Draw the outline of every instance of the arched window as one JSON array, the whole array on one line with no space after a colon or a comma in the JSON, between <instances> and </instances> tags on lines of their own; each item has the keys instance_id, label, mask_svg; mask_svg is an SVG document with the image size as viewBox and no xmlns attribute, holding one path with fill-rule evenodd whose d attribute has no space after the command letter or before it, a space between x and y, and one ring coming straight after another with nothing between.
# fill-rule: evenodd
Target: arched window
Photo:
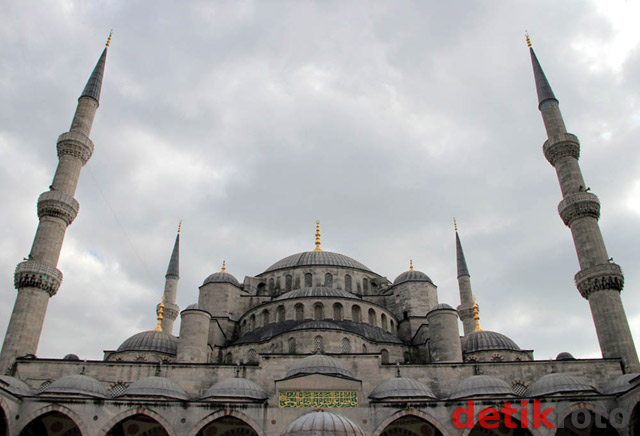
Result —
<instances>
[{"instance_id":1,"label":"arched window","mask_svg":"<svg viewBox=\"0 0 640 436\"><path fill-rule=\"evenodd\" d=\"M359 306L357 305L353 305L352 308L352 318L353 322L361 322L361 310Z\"/></svg>"},{"instance_id":2,"label":"arched window","mask_svg":"<svg viewBox=\"0 0 640 436\"><path fill-rule=\"evenodd\" d=\"M256 319L255 314L252 314L249 319L249 324L250 330L254 330L255 328L255 323Z\"/></svg>"},{"instance_id":3,"label":"arched window","mask_svg":"<svg viewBox=\"0 0 640 436\"><path fill-rule=\"evenodd\" d=\"M262 311L262 325L265 326L269 323L269 311L265 309L265 310Z\"/></svg>"},{"instance_id":4,"label":"arched window","mask_svg":"<svg viewBox=\"0 0 640 436\"><path fill-rule=\"evenodd\" d=\"M324 307L322 303L316 303L314 306L314 319L316 320L320 320L324 319Z\"/></svg>"},{"instance_id":5,"label":"arched window","mask_svg":"<svg viewBox=\"0 0 640 436\"><path fill-rule=\"evenodd\" d=\"M333 287L333 277L331 273L326 273L325 276L325 287Z\"/></svg>"},{"instance_id":6,"label":"arched window","mask_svg":"<svg viewBox=\"0 0 640 436\"><path fill-rule=\"evenodd\" d=\"M352 279L351 275L347 274L346 274L344 279L345 281L345 290L351 292L352 290Z\"/></svg>"},{"instance_id":7,"label":"arched window","mask_svg":"<svg viewBox=\"0 0 640 436\"><path fill-rule=\"evenodd\" d=\"M287 274L285 278L285 291L287 291L287 292L292 290L292 275L288 274Z\"/></svg>"},{"instance_id":8,"label":"arched window","mask_svg":"<svg viewBox=\"0 0 640 436\"><path fill-rule=\"evenodd\" d=\"M257 286L257 295L264 295L266 294L265 290L266 286L265 283L259 283Z\"/></svg>"},{"instance_id":9,"label":"arched window","mask_svg":"<svg viewBox=\"0 0 640 436\"><path fill-rule=\"evenodd\" d=\"M404 362L405 364L409 364L411 360L411 356L409 352L407 351L403 353Z\"/></svg>"},{"instance_id":10,"label":"arched window","mask_svg":"<svg viewBox=\"0 0 640 436\"><path fill-rule=\"evenodd\" d=\"M334 303L333 308L333 319L337 321L342 321L343 319L343 307L341 303Z\"/></svg>"},{"instance_id":11,"label":"arched window","mask_svg":"<svg viewBox=\"0 0 640 436\"><path fill-rule=\"evenodd\" d=\"M277 322L279 322L280 323L285 321L285 307L282 305L277 308Z\"/></svg>"},{"instance_id":12,"label":"arched window","mask_svg":"<svg viewBox=\"0 0 640 436\"><path fill-rule=\"evenodd\" d=\"M249 364L253 364L257 363L258 359L257 357L257 353L255 349L249 349L247 355L247 360Z\"/></svg>"},{"instance_id":13,"label":"arched window","mask_svg":"<svg viewBox=\"0 0 640 436\"><path fill-rule=\"evenodd\" d=\"M322 336L316 336L314 340L314 349L316 353L323 353L324 351L324 347L323 340Z\"/></svg>"},{"instance_id":14,"label":"arched window","mask_svg":"<svg viewBox=\"0 0 640 436\"><path fill-rule=\"evenodd\" d=\"M381 317L381 326L386 332L388 329L387 318L385 314L382 314Z\"/></svg>"},{"instance_id":15,"label":"arched window","mask_svg":"<svg viewBox=\"0 0 640 436\"><path fill-rule=\"evenodd\" d=\"M374 310L373 309L369 309L368 313L369 323L370 325L375 326L377 325L376 318L376 314Z\"/></svg>"},{"instance_id":16,"label":"arched window","mask_svg":"<svg viewBox=\"0 0 640 436\"><path fill-rule=\"evenodd\" d=\"M395 324L392 318L390 321L390 327L391 333L395 333Z\"/></svg>"},{"instance_id":17,"label":"arched window","mask_svg":"<svg viewBox=\"0 0 640 436\"><path fill-rule=\"evenodd\" d=\"M288 350L289 354L296 354L296 339L294 338L290 338L288 341Z\"/></svg>"},{"instance_id":18,"label":"arched window","mask_svg":"<svg viewBox=\"0 0 640 436\"><path fill-rule=\"evenodd\" d=\"M304 286L307 287L311 287L313 286L312 281L313 281L313 277L311 273L306 273L304 276Z\"/></svg>"},{"instance_id":19,"label":"arched window","mask_svg":"<svg viewBox=\"0 0 640 436\"><path fill-rule=\"evenodd\" d=\"M388 350L384 349L383 348L380 352L381 356L381 363L384 364L388 364L389 362L389 354Z\"/></svg>"},{"instance_id":20,"label":"arched window","mask_svg":"<svg viewBox=\"0 0 640 436\"><path fill-rule=\"evenodd\" d=\"M342 353L351 353L351 344L349 339L347 338L343 338L342 341Z\"/></svg>"},{"instance_id":21,"label":"arched window","mask_svg":"<svg viewBox=\"0 0 640 436\"><path fill-rule=\"evenodd\" d=\"M225 361L226 364L232 364L233 360L233 357L231 352L230 352L226 354Z\"/></svg>"},{"instance_id":22,"label":"arched window","mask_svg":"<svg viewBox=\"0 0 640 436\"><path fill-rule=\"evenodd\" d=\"M362 353L366 353L368 352L366 344L362 344Z\"/></svg>"},{"instance_id":23,"label":"arched window","mask_svg":"<svg viewBox=\"0 0 640 436\"><path fill-rule=\"evenodd\" d=\"M369 282L367 278L363 278L362 287L363 285L363 293L368 293L369 289Z\"/></svg>"},{"instance_id":24,"label":"arched window","mask_svg":"<svg viewBox=\"0 0 640 436\"><path fill-rule=\"evenodd\" d=\"M275 283L274 278L270 278L269 281L269 291L273 291L275 288Z\"/></svg>"},{"instance_id":25,"label":"arched window","mask_svg":"<svg viewBox=\"0 0 640 436\"><path fill-rule=\"evenodd\" d=\"M295 320L298 321L303 321L304 319L304 308L303 304L299 303L294 306L295 314Z\"/></svg>"}]
</instances>

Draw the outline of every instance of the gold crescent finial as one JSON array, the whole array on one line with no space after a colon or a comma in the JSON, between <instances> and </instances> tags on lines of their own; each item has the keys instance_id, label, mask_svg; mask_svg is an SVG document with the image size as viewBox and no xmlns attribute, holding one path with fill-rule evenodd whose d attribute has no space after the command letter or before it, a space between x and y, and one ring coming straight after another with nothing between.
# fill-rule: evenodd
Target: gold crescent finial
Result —
<instances>
[{"instance_id":1,"label":"gold crescent finial","mask_svg":"<svg viewBox=\"0 0 640 436\"><path fill-rule=\"evenodd\" d=\"M414 271L414 268L412 259L410 259L410 271Z\"/></svg>"},{"instance_id":2,"label":"gold crescent finial","mask_svg":"<svg viewBox=\"0 0 640 436\"><path fill-rule=\"evenodd\" d=\"M182 219L181 221L180 219L178 228L177 233L179 234L181 233Z\"/></svg>"},{"instance_id":3,"label":"gold crescent finial","mask_svg":"<svg viewBox=\"0 0 640 436\"><path fill-rule=\"evenodd\" d=\"M162 332L162 324L164 309L164 303L165 299L164 294L162 298L162 299L157 311L157 320L158 322L156 327L155 330L156 331Z\"/></svg>"},{"instance_id":4,"label":"gold crescent finial","mask_svg":"<svg viewBox=\"0 0 640 436\"><path fill-rule=\"evenodd\" d=\"M316 222L315 245L316 245L314 251L318 252L322 251L321 246L321 239L320 226L320 222L318 219Z\"/></svg>"},{"instance_id":5,"label":"gold crescent finial","mask_svg":"<svg viewBox=\"0 0 640 436\"><path fill-rule=\"evenodd\" d=\"M474 318L476 326L474 331L477 332L483 331L483 330L480 326L479 319L480 321L479 310L478 306L476 302L475 295L473 298L474 305L473 303L473 308Z\"/></svg>"},{"instance_id":6,"label":"gold crescent finial","mask_svg":"<svg viewBox=\"0 0 640 436\"><path fill-rule=\"evenodd\" d=\"M454 229L456 233L458 232L458 228L456 218L455 220L455 216L453 219L454 225Z\"/></svg>"},{"instance_id":7,"label":"gold crescent finial","mask_svg":"<svg viewBox=\"0 0 640 436\"><path fill-rule=\"evenodd\" d=\"M106 43L105 46L107 48L109 47L111 42L113 30L111 30Z\"/></svg>"},{"instance_id":8,"label":"gold crescent finial","mask_svg":"<svg viewBox=\"0 0 640 436\"><path fill-rule=\"evenodd\" d=\"M226 273L226 262L227 261L223 260L221 272L224 273Z\"/></svg>"},{"instance_id":9,"label":"gold crescent finial","mask_svg":"<svg viewBox=\"0 0 640 436\"><path fill-rule=\"evenodd\" d=\"M525 36L528 48L532 48L532 44L529 36L527 31L525 31Z\"/></svg>"}]
</instances>

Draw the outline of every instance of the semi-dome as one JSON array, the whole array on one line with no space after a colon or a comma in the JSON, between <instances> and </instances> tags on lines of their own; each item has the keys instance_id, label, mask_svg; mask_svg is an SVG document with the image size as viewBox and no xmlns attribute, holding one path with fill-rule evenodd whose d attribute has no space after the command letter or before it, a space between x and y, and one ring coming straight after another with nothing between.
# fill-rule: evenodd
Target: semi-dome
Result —
<instances>
[{"instance_id":1,"label":"semi-dome","mask_svg":"<svg viewBox=\"0 0 640 436\"><path fill-rule=\"evenodd\" d=\"M572 360L576 360L575 358L571 353L567 352L562 352L557 355L556 360L561 361Z\"/></svg>"},{"instance_id":2,"label":"semi-dome","mask_svg":"<svg viewBox=\"0 0 640 436\"><path fill-rule=\"evenodd\" d=\"M365 436L365 432L356 424L348 418L333 413L325 412L311 412L298 418L288 425L283 432L282 436L290 435L293 436L309 436L324 435L347 436Z\"/></svg>"},{"instance_id":3,"label":"semi-dome","mask_svg":"<svg viewBox=\"0 0 640 436\"><path fill-rule=\"evenodd\" d=\"M280 260L269 267L260 275L277 270L306 266L330 266L343 267L370 272L372 271L361 263L347 256L341 254L325 251L309 251L291 255Z\"/></svg>"},{"instance_id":4,"label":"semi-dome","mask_svg":"<svg viewBox=\"0 0 640 436\"><path fill-rule=\"evenodd\" d=\"M515 394L509 385L504 381L498 378L484 375L476 375L463 380L455 387L449 397L449 399L461 399L471 397L476 397L489 395L506 396L515 396Z\"/></svg>"},{"instance_id":5,"label":"semi-dome","mask_svg":"<svg viewBox=\"0 0 640 436\"><path fill-rule=\"evenodd\" d=\"M316 354L307 357L295 363L286 373L286 378L297 377L305 375L320 374L349 378L354 378L353 374L339 361L331 357L321 354Z\"/></svg>"},{"instance_id":6,"label":"semi-dome","mask_svg":"<svg viewBox=\"0 0 640 436\"><path fill-rule=\"evenodd\" d=\"M0 375L0 386L11 392L15 394L24 395L30 395L33 393L33 389L23 381L15 377L10 376L6 375Z\"/></svg>"},{"instance_id":7,"label":"semi-dome","mask_svg":"<svg viewBox=\"0 0 640 436\"><path fill-rule=\"evenodd\" d=\"M416 270L410 270L402 273L394 280L393 284L398 285L405 282L427 282L433 284L432 280L423 272Z\"/></svg>"},{"instance_id":8,"label":"semi-dome","mask_svg":"<svg viewBox=\"0 0 640 436\"><path fill-rule=\"evenodd\" d=\"M343 290L324 287L311 287L309 288L303 288L290 291L283 294L275 298L274 301L286 300L291 299L310 297L327 297L336 298L357 299L361 299L361 298L349 292Z\"/></svg>"},{"instance_id":9,"label":"semi-dome","mask_svg":"<svg viewBox=\"0 0 640 436\"><path fill-rule=\"evenodd\" d=\"M464 353L471 353L481 351L507 350L516 351L521 351L520 347L512 340L503 334L491 331L474 331L465 336L462 341L462 348Z\"/></svg>"},{"instance_id":10,"label":"semi-dome","mask_svg":"<svg viewBox=\"0 0 640 436\"><path fill-rule=\"evenodd\" d=\"M587 383L581 378L564 373L553 373L542 376L529 387L527 394L532 397L537 397L555 394L559 394L596 392L595 388Z\"/></svg>"},{"instance_id":11,"label":"semi-dome","mask_svg":"<svg viewBox=\"0 0 640 436\"><path fill-rule=\"evenodd\" d=\"M202 286L211 283L228 283L232 284L237 287L241 288L242 287L238 280L231 274L226 272L217 272L208 276L204 281Z\"/></svg>"},{"instance_id":12,"label":"semi-dome","mask_svg":"<svg viewBox=\"0 0 640 436\"><path fill-rule=\"evenodd\" d=\"M162 397L172 399L185 400L189 399L188 395L180 386L166 378L162 377L153 376L138 380L129 386L124 393L123 396L148 397Z\"/></svg>"},{"instance_id":13,"label":"semi-dome","mask_svg":"<svg viewBox=\"0 0 640 436\"><path fill-rule=\"evenodd\" d=\"M56 394L77 395L81 395L99 398L104 398L108 396L108 390L97 380L88 376L77 374L65 376L55 381L44 389L40 394Z\"/></svg>"},{"instance_id":14,"label":"semi-dome","mask_svg":"<svg viewBox=\"0 0 640 436\"><path fill-rule=\"evenodd\" d=\"M117 352L134 351L140 351L157 352L175 355L177 352L177 338L165 332L152 330L153 331L146 331L135 334L126 340L118 347Z\"/></svg>"},{"instance_id":15,"label":"semi-dome","mask_svg":"<svg viewBox=\"0 0 640 436\"><path fill-rule=\"evenodd\" d=\"M376 400L435 400L436 398L432 391L422 383L412 378L397 377L378 384L370 394L369 398Z\"/></svg>"},{"instance_id":16,"label":"semi-dome","mask_svg":"<svg viewBox=\"0 0 640 436\"><path fill-rule=\"evenodd\" d=\"M70 354L65 355L63 358L63 360L74 361L79 361L80 359L78 355L70 353Z\"/></svg>"},{"instance_id":17,"label":"semi-dome","mask_svg":"<svg viewBox=\"0 0 640 436\"><path fill-rule=\"evenodd\" d=\"M252 381L244 378L231 378L216 383L205 392L203 399L247 400L260 401L268 399L268 394L258 385Z\"/></svg>"},{"instance_id":18,"label":"semi-dome","mask_svg":"<svg viewBox=\"0 0 640 436\"><path fill-rule=\"evenodd\" d=\"M640 377L640 373L629 373L621 375L616 378L607 386L603 392L604 394L611 395L619 394L628 390L634 385L631 384L632 380Z\"/></svg>"}]
</instances>

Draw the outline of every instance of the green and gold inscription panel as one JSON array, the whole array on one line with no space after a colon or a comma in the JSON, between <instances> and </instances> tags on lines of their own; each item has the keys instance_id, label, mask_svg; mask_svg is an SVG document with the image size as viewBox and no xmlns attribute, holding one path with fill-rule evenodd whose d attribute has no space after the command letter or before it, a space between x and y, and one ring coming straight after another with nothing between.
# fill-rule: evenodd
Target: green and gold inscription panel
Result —
<instances>
[{"instance_id":1,"label":"green and gold inscription panel","mask_svg":"<svg viewBox=\"0 0 640 436\"><path fill-rule=\"evenodd\" d=\"M353 408L358 406L358 396L356 391L310 391L293 390L289 391L280 391L279 396L279 408Z\"/></svg>"}]
</instances>

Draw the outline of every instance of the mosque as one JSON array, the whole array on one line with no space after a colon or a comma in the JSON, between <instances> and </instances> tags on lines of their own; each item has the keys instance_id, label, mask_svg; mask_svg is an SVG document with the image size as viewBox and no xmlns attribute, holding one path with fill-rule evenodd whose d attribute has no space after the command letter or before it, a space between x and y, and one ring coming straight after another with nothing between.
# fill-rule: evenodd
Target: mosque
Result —
<instances>
[{"instance_id":1,"label":"mosque","mask_svg":"<svg viewBox=\"0 0 640 436\"><path fill-rule=\"evenodd\" d=\"M202 280L197 301L181 310L176 303L179 279L180 228L171 253L162 301L156 308L158 324L154 330L141 332L123 341L117 349L105 351L103 361L83 361L71 353L60 359L35 357L49 298L57 294L63 274L56 268L66 230L79 213L74 195L81 170L95 150L89 135L98 109L109 40L83 91L69 131L57 138L58 166L50 188L40 195L37 204L39 223L29 256L15 267L17 296L0 356L0 436L233 436L395 435L418 436L487 435L640 435L640 365L620 297L624 279L621 268L608 256L599 228L600 204L596 195L586 189L579 163L580 145L577 137L566 130L557 100L529 42L538 101L548 138L543 147L545 157L556 170L563 198L558 207L561 219L571 230L581 269L575 276L577 290L590 304L603 358L581 360L562 352L553 360L535 360L532 352L500 333L482 330L458 228L455 233L460 304L456 307L439 301L437 288L428 275L411 267L392 281L348 256L323 250L318 222L314 249L285 257L255 275L239 280L225 267ZM173 327L178 315L181 321L179 332Z\"/></svg>"}]
</instances>

